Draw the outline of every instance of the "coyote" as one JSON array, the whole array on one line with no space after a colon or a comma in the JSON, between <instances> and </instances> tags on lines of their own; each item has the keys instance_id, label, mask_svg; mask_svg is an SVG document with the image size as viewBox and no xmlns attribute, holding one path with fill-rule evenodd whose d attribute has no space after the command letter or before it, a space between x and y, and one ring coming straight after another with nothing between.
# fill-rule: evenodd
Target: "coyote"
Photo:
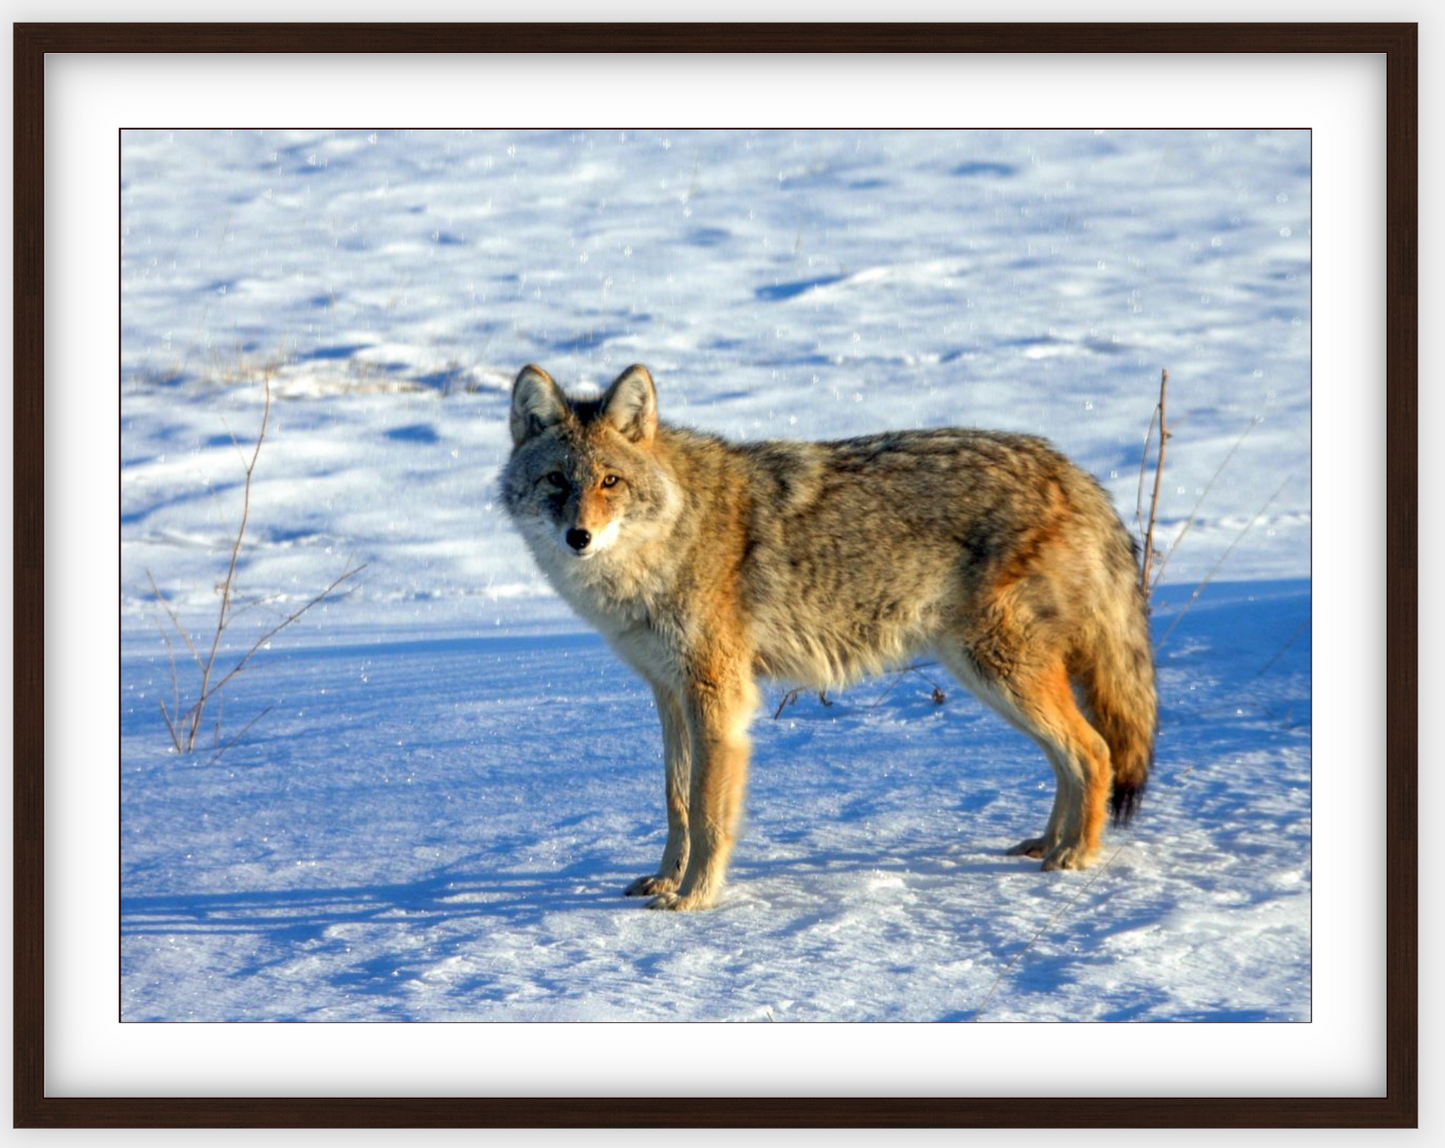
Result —
<instances>
[{"instance_id":1,"label":"coyote","mask_svg":"<svg viewBox=\"0 0 1445 1148\"><path fill-rule=\"evenodd\" d=\"M767 441L740 444L659 422L654 380L640 364L626 369L600 398L569 398L546 372L530 364L517 375L510 401L512 452L501 478L504 506L557 592L650 684L663 730L668 833L659 870L628 885L627 895L650 895L649 908L693 911L711 906L719 894L741 812L759 675L817 689L841 687L928 649L980 698L1040 745L1057 778L1057 794L1045 829L1008 852L1042 859L1044 870L1086 868L1096 856L1108 805L1117 823L1133 815L1151 767L1156 716L1154 668L1136 545L1100 486L1039 437L972 429L891 432L833 442Z\"/></svg>"}]
</instances>

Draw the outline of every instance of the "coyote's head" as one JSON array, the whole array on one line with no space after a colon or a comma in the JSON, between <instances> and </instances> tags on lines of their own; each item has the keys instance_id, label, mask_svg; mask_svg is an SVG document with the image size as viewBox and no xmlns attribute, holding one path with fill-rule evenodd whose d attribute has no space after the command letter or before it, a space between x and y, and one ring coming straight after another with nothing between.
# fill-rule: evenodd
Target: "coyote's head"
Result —
<instances>
[{"instance_id":1,"label":"coyote's head","mask_svg":"<svg viewBox=\"0 0 1445 1148\"><path fill-rule=\"evenodd\" d=\"M505 508L544 563L557 552L568 558L583 560L626 549L626 543L664 533L677 511L678 495L674 484L653 451L657 425L655 386L646 368L636 364L622 373L600 399L569 399L547 373L532 365L523 368L513 385L510 418L513 452L501 478Z\"/></svg>"}]
</instances>

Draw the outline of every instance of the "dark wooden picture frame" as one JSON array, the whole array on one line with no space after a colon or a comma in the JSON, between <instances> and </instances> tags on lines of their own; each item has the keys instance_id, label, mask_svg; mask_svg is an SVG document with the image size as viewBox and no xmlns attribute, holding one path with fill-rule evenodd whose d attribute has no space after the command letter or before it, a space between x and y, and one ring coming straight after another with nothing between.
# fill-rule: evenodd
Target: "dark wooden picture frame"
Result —
<instances>
[{"instance_id":1,"label":"dark wooden picture frame","mask_svg":"<svg viewBox=\"0 0 1445 1148\"><path fill-rule=\"evenodd\" d=\"M1417 28L1413 24L18 24L14 26L14 1126L362 1127L847 1126L1082 1127L1414 1127L1417 1122ZM640 1098L52 1098L44 1095L44 70L46 53L1368 53L1385 55L1387 236L1387 840L1392 854L1386 870L1386 1095L1382 1098L730 1099Z\"/></svg>"}]
</instances>

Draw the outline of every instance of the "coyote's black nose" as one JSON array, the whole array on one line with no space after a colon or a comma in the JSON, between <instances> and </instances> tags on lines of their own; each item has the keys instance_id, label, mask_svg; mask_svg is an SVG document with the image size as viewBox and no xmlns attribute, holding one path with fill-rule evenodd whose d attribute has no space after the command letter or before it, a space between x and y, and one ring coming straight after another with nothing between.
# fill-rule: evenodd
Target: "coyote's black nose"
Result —
<instances>
[{"instance_id":1,"label":"coyote's black nose","mask_svg":"<svg viewBox=\"0 0 1445 1148\"><path fill-rule=\"evenodd\" d=\"M566 537L567 544L579 552L585 550L590 543L591 535L588 530L577 528L567 530Z\"/></svg>"}]
</instances>

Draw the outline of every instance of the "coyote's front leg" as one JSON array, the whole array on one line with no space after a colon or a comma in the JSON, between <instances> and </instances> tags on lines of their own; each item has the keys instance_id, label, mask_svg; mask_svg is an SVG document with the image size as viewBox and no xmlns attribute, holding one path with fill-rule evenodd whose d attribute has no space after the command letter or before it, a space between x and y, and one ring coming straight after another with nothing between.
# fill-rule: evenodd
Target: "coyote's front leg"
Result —
<instances>
[{"instance_id":1,"label":"coyote's front leg","mask_svg":"<svg viewBox=\"0 0 1445 1148\"><path fill-rule=\"evenodd\" d=\"M636 879L625 890L626 896L651 895L673 892L679 887L688 860L688 796L690 784L691 756L690 740L681 708L674 694L664 686L654 683L653 690L663 737L665 776L665 800L668 828L667 839L658 873Z\"/></svg>"},{"instance_id":2,"label":"coyote's front leg","mask_svg":"<svg viewBox=\"0 0 1445 1148\"><path fill-rule=\"evenodd\" d=\"M696 676L686 684L682 705L690 742L692 767L687 816L689 847L682 883L676 892L663 892L648 904L649 909L692 910L709 908L720 892L742 808L750 746L746 730L757 702L757 690L743 659L732 666Z\"/></svg>"}]
</instances>

